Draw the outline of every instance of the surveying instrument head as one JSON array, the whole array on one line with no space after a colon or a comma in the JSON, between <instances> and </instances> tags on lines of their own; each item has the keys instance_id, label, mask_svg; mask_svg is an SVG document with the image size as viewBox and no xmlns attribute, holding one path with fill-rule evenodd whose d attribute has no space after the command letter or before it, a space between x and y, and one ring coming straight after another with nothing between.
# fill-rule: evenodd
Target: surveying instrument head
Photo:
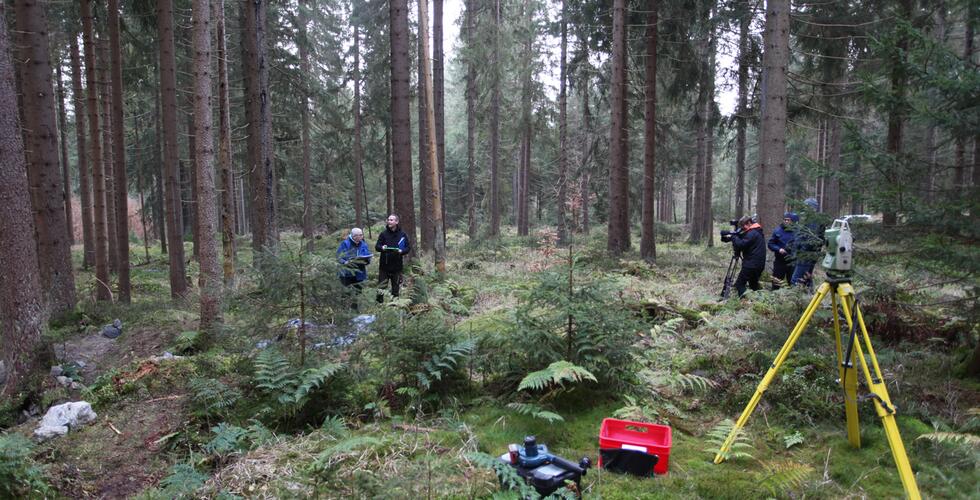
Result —
<instances>
[{"instance_id":1,"label":"surveying instrument head","mask_svg":"<svg viewBox=\"0 0 980 500\"><path fill-rule=\"evenodd\" d=\"M843 219L836 219L830 228L823 233L826 243L826 253L821 264L827 273L828 279L831 283L850 282L852 275L853 240L848 222Z\"/></svg>"},{"instance_id":2,"label":"surveying instrument head","mask_svg":"<svg viewBox=\"0 0 980 500\"><path fill-rule=\"evenodd\" d=\"M903 488L910 499L917 500L921 498L899 431L895 416L898 409L892 402L860 308L858 299L851 285L853 242L848 222L838 218L824 234L827 248L822 264L828 278L820 286L779 352L717 454L714 461L719 464L726 459L734 442L795 345L826 297L830 299L836 352L838 360L838 380L843 393L848 440L853 447L861 447L858 412L858 402L872 401L883 426ZM859 396L859 377L863 378L862 396ZM842 335L842 329L846 329L846 335Z\"/></svg>"}]
</instances>

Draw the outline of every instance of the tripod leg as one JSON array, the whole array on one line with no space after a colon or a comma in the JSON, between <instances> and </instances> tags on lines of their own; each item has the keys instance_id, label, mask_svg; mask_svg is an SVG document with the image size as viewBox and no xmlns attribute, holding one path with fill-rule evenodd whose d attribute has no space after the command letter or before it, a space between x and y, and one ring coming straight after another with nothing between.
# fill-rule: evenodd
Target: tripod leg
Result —
<instances>
[{"instance_id":1,"label":"tripod leg","mask_svg":"<svg viewBox=\"0 0 980 500\"><path fill-rule=\"evenodd\" d=\"M730 449L738 433L746 423L781 366L792 350L799 337L805 329L814 312L830 290L830 284L823 283L816 293L779 352L773 363L762 380L731 431L716 455L714 463L719 464L725 459L725 455Z\"/></svg>"},{"instance_id":2,"label":"tripod leg","mask_svg":"<svg viewBox=\"0 0 980 500\"><path fill-rule=\"evenodd\" d=\"M876 412L881 420L903 487L908 497L913 500L919 500L921 496L902 441L895 417L896 409L890 400L884 380L871 343L869 335L860 310L854 302L853 291L849 285L842 285L842 303L844 307L844 314L848 319L857 321L861 332L861 342L855 342L856 355L860 362L862 371L865 377L868 388L872 395ZM863 353L862 344L867 348L868 356L871 360L870 368ZM853 316L848 303L844 296L849 296L854 307Z\"/></svg>"},{"instance_id":3,"label":"tripod leg","mask_svg":"<svg viewBox=\"0 0 980 500\"><path fill-rule=\"evenodd\" d=\"M844 395L848 442L855 448L859 448L861 444L857 400L857 374L854 361L854 351L845 352L842 346L839 304L838 299L843 303L844 297L840 297L836 290L832 297L835 342L839 366L839 377ZM848 314L846 321L849 332L852 325L852 320Z\"/></svg>"}]
</instances>

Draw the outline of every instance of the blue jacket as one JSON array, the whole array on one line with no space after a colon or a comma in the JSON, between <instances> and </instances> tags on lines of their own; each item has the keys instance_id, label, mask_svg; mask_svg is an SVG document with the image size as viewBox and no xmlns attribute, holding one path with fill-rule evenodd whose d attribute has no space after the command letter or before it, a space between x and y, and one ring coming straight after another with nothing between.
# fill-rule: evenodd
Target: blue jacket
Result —
<instances>
[{"instance_id":1,"label":"blue jacket","mask_svg":"<svg viewBox=\"0 0 980 500\"><path fill-rule=\"evenodd\" d=\"M363 281L367 279L367 274L366 267L370 260L372 255L368 245L363 240L359 243L355 243L349 235L340 244L337 250L337 254L338 262L344 267L338 272L339 277L349 277L353 276L357 282ZM358 261L351 262L353 259L358 259Z\"/></svg>"},{"instance_id":2,"label":"blue jacket","mask_svg":"<svg viewBox=\"0 0 980 500\"><path fill-rule=\"evenodd\" d=\"M796 234L794 230L795 223L799 221L799 216L791 212L787 212L784 218L790 218L793 224L788 226L782 224L777 227L768 241L768 249L774 252L776 260L790 261L793 256ZM782 248L786 251L785 255L778 253Z\"/></svg>"}]
</instances>

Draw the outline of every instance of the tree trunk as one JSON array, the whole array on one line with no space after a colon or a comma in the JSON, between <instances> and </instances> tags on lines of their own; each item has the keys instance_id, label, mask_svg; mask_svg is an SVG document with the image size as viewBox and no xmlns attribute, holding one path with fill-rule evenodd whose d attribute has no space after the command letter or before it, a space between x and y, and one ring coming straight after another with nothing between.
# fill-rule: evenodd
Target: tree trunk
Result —
<instances>
[{"instance_id":1,"label":"tree trunk","mask_svg":"<svg viewBox=\"0 0 980 500\"><path fill-rule=\"evenodd\" d=\"M160 95L162 88L160 84L158 61L154 63L154 72L157 76L157 89L154 95L154 135L155 139L154 150L154 158L156 166L154 173L155 202L154 206L155 214L155 223L161 247L161 254L168 255L166 231L166 218L164 208L164 198L163 179L165 175L161 149L164 142L162 137L160 103Z\"/></svg>"},{"instance_id":2,"label":"tree trunk","mask_svg":"<svg viewBox=\"0 0 980 500\"><path fill-rule=\"evenodd\" d=\"M476 86L477 64L473 55L466 55L466 62L467 71L466 78L467 145L467 208L468 228L467 233L471 242L477 238L478 227L476 216L476 164L475 160L476 136ZM475 15L476 0L467 0L466 5L465 31L467 48L473 51L477 43L476 36Z\"/></svg>"},{"instance_id":3,"label":"tree trunk","mask_svg":"<svg viewBox=\"0 0 980 500\"><path fill-rule=\"evenodd\" d=\"M704 203L706 184L706 136L708 127L706 110L708 98L707 78L707 62L702 62L699 66L698 96L696 101L694 122L696 129L695 152L695 161L693 169L693 188L691 205L690 228L690 233L688 242L693 244L700 243L704 237L703 231ZM701 40L698 44L699 60L707 61L707 40ZM699 22L705 22L702 18Z\"/></svg>"},{"instance_id":4,"label":"tree trunk","mask_svg":"<svg viewBox=\"0 0 980 500\"><path fill-rule=\"evenodd\" d=\"M176 85L176 69L173 26L173 0L158 0L157 5L158 32L160 47L160 87L162 107L163 151L163 168L165 177L166 233L168 241L169 273L172 298L178 298L186 295L187 285L185 271L180 192L180 179L178 159Z\"/></svg>"},{"instance_id":5,"label":"tree trunk","mask_svg":"<svg viewBox=\"0 0 980 500\"><path fill-rule=\"evenodd\" d=\"M442 216L442 234L445 239L447 221L446 206L445 175L445 115L444 92L444 60L443 37L443 0L433 0L433 59L432 68L435 122L436 139L438 166L438 174L440 190L440 212Z\"/></svg>"},{"instance_id":6,"label":"tree trunk","mask_svg":"<svg viewBox=\"0 0 980 500\"><path fill-rule=\"evenodd\" d=\"M92 170L93 214L96 279L96 300L110 300L111 295L109 272L108 239L106 213L105 177L103 167L99 123L99 107L95 60L96 60L92 13L90 0L81 0L81 10L87 86L87 110L89 115L90 163Z\"/></svg>"},{"instance_id":7,"label":"tree trunk","mask_svg":"<svg viewBox=\"0 0 980 500\"><path fill-rule=\"evenodd\" d=\"M195 261L199 259L199 227L197 217L197 178L196 159L197 149L196 145L197 139L196 126L194 122L194 96L188 95L187 100L186 128L187 134L188 156L187 169L182 169L183 173L182 178L186 180L184 187L186 194L184 198L185 210L185 232L189 229L192 242L192 256ZM194 70L190 67L194 62L190 60L188 73L192 75ZM188 86L193 87L193 78Z\"/></svg>"},{"instance_id":8,"label":"tree trunk","mask_svg":"<svg viewBox=\"0 0 980 500\"><path fill-rule=\"evenodd\" d=\"M24 61L21 68L21 81L24 89L31 89L23 93L24 126L32 163L28 171L37 240L37 255L48 312L56 316L72 310L76 304L75 287L65 211L64 187L59 162L57 127L48 37L46 7L33 0L16 0L14 4L17 33L19 37L20 60ZM30 232L19 235L29 239Z\"/></svg>"},{"instance_id":9,"label":"tree trunk","mask_svg":"<svg viewBox=\"0 0 980 500\"><path fill-rule=\"evenodd\" d=\"M500 223L501 219L499 193L499 162L500 132L499 127L501 71L500 67L499 36L501 17L501 9L500 0L494 0L494 7L491 41L491 60L489 69L491 73L490 161L490 226L487 237L496 238L500 237Z\"/></svg>"},{"instance_id":10,"label":"tree trunk","mask_svg":"<svg viewBox=\"0 0 980 500\"><path fill-rule=\"evenodd\" d=\"M29 378L45 368L41 335L44 323L40 275L37 250L34 239L30 237L35 231L31 208L30 192L14 77L15 71L11 55L11 42L8 35L5 4L0 4L0 180L0 212L0 265L5 270L0 275L0 338L4 347L0 352L0 361L3 365L0 376L0 399L14 403L26 392Z\"/></svg>"},{"instance_id":11,"label":"tree trunk","mask_svg":"<svg viewBox=\"0 0 980 500\"><path fill-rule=\"evenodd\" d=\"M531 150L531 90L533 66L527 58L531 57L532 47L533 28L531 25L529 0L523 0L522 5L521 20L527 24L522 28L524 41L522 52L526 56L520 66L521 76L521 145L517 178L517 202L516 206L518 235L526 237L529 233L529 203L530 191L528 183L529 177Z\"/></svg>"},{"instance_id":12,"label":"tree trunk","mask_svg":"<svg viewBox=\"0 0 980 500\"><path fill-rule=\"evenodd\" d=\"M750 48L748 34L752 14L751 10L747 10L739 15L739 45L736 122L736 160L734 217L740 217L746 213L745 200L745 171L746 137L748 106L749 52Z\"/></svg>"},{"instance_id":13,"label":"tree trunk","mask_svg":"<svg viewBox=\"0 0 980 500\"><path fill-rule=\"evenodd\" d=\"M758 192L757 211L761 225L765 228L775 228L782 220L784 204L784 188L786 164L786 74L789 55L788 43L789 39L789 0L767 0L764 39L762 100L759 157Z\"/></svg>"},{"instance_id":14,"label":"tree trunk","mask_svg":"<svg viewBox=\"0 0 980 500\"><path fill-rule=\"evenodd\" d=\"M702 226L701 230L702 240L706 240L707 246L713 248L714 238L712 201L713 195L713 171L714 135L716 121L714 115L715 104L714 100L715 86L716 39L713 23L708 34L710 40L708 48L709 54L706 70L706 82L707 92L705 104L705 123L704 192L702 197L701 222Z\"/></svg>"},{"instance_id":15,"label":"tree trunk","mask_svg":"<svg viewBox=\"0 0 980 500\"><path fill-rule=\"evenodd\" d=\"M214 163L212 96L211 49L211 11L208 0L194 0L192 6L193 17L194 113L196 141L197 201L197 217L199 229L200 297L200 331L208 335L216 333L222 322L220 304L223 283L218 260L217 241L217 198Z\"/></svg>"},{"instance_id":16,"label":"tree trunk","mask_svg":"<svg viewBox=\"0 0 980 500\"><path fill-rule=\"evenodd\" d=\"M627 123L624 115L626 83L626 57L625 0L613 0L612 15L613 22L612 53L611 60L612 68L610 97L611 119L610 125L609 174L609 205L607 250L614 255L619 255L630 247L629 235L628 160L625 147Z\"/></svg>"},{"instance_id":17,"label":"tree trunk","mask_svg":"<svg viewBox=\"0 0 980 500\"><path fill-rule=\"evenodd\" d=\"M651 264L656 261L655 231L656 157L656 120L657 50L658 34L657 30L658 20L658 0L648 0L647 4L646 51L644 64L645 68L644 125L644 173L642 203L642 220L640 252L643 259Z\"/></svg>"},{"instance_id":18,"label":"tree trunk","mask_svg":"<svg viewBox=\"0 0 980 500\"><path fill-rule=\"evenodd\" d=\"M299 50L302 85L301 119L303 196L302 235L305 242L306 251L310 252L314 251L312 201L311 142L310 133L310 82L313 78L311 73L310 66L308 26L308 14L309 4L304 0L299 0L298 35L297 45ZM357 77L357 28L355 24L354 28L355 74L354 82L355 88L355 110L358 105L359 93ZM355 187L355 204L356 226L361 228L362 222L360 208L360 190ZM357 154L359 127L359 120L355 113L355 166L359 161Z\"/></svg>"},{"instance_id":19,"label":"tree trunk","mask_svg":"<svg viewBox=\"0 0 980 500\"><path fill-rule=\"evenodd\" d=\"M119 33L119 0L108 0L108 14L111 69L111 88L113 151L113 166L116 203L116 227L119 291L119 300L123 303L130 303L131 288L129 264L129 234L127 177L125 157L124 130L123 87L121 45Z\"/></svg>"},{"instance_id":20,"label":"tree trunk","mask_svg":"<svg viewBox=\"0 0 980 500\"><path fill-rule=\"evenodd\" d=\"M105 213L107 229L107 242L109 265L109 270L112 275L118 273L119 265L118 239L116 235L117 220L113 153L113 131L111 104L109 41L105 36L99 35L96 44L98 51L97 57L100 99L99 103L102 144L102 163L105 186Z\"/></svg>"},{"instance_id":21,"label":"tree trunk","mask_svg":"<svg viewBox=\"0 0 980 500\"><path fill-rule=\"evenodd\" d=\"M418 67L417 90L418 148L419 180L419 227L420 231L419 250L426 253L434 251L435 230L431 216L432 212L429 204L432 198L429 189L430 184L428 181L431 170L438 167L429 163L430 155L428 149L428 130L430 123L427 119L427 113L425 96L427 91L426 82L422 75L423 47L421 32L417 39L417 57Z\"/></svg>"},{"instance_id":22,"label":"tree trunk","mask_svg":"<svg viewBox=\"0 0 980 500\"><path fill-rule=\"evenodd\" d=\"M385 135L384 139L385 147L385 170L386 214L390 214L394 213L394 191L393 172L391 144L391 128L390 125L385 128Z\"/></svg>"},{"instance_id":23,"label":"tree trunk","mask_svg":"<svg viewBox=\"0 0 980 500\"><path fill-rule=\"evenodd\" d=\"M415 240L416 230L411 151L411 130L409 108L410 101L409 92L410 75L408 49L409 45L408 10L407 0L390 0L389 6L391 65L391 115L392 178L394 201L394 211L399 217L401 229L408 235L410 240Z\"/></svg>"},{"instance_id":24,"label":"tree trunk","mask_svg":"<svg viewBox=\"0 0 980 500\"><path fill-rule=\"evenodd\" d=\"M827 155L828 157L827 167L830 175L825 178L824 193L824 202L821 207L824 213L828 214L832 218L836 218L840 213L840 190L839 173L841 169L842 134L842 127L839 119L832 117L829 120L829 138Z\"/></svg>"},{"instance_id":25,"label":"tree trunk","mask_svg":"<svg viewBox=\"0 0 980 500\"><path fill-rule=\"evenodd\" d=\"M78 165L79 192L80 197L83 240L83 267L87 269L95 264L95 250L92 205L92 192L91 188L85 129L85 97L83 93L80 58L76 33L71 33L70 38L70 48L71 54L73 109L76 134Z\"/></svg>"},{"instance_id":26,"label":"tree trunk","mask_svg":"<svg viewBox=\"0 0 980 500\"><path fill-rule=\"evenodd\" d=\"M903 37L898 42L898 49L890 62L891 66L890 80L891 86L890 104L888 110L886 145L886 152L897 162L902 154L902 146L905 120L908 106L905 100L907 77L904 67L905 61L905 54L908 50L908 40ZM886 226L893 226L897 224L897 211L901 202L900 192L897 199L889 200L888 206L883 209L882 224ZM884 173L890 189L899 190L902 182L900 172L894 168L890 168ZM899 7L899 19L911 20L912 8L912 0L901 0Z\"/></svg>"},{"instance_id":27,"label":"tree trunk","mask_svg":"<svg viewBox=\"0 0 980 500\"><path fill-rule=\"evenodd\" d=\"M353 28L353 36L354 68L353 72L354 98L353 106L354 124L354 149L353 147L355 186L355 222L357 226L363 228L366 221L366 202L363 164L361 107L360 56L359 24L355 24Z\"/></svg>"},{"instance_id":28,"label":"tree trunk","mask_svg":"<svg viewBox=\"0 0 980 500\"><path fill-rule=\"evenodd\" d=\"M235 241L235 195L234 176L232 168L232 140L226 42L224 4L224 0L213 0L214 19L216 34L216 53L218 77L219 127L219 148L218 159L220 171L222 247L223 251L223 275L225 287L232 290L235 286L235 260L236 256Z\"/></svg>"},{"instance_id":29,"label":"tree trunk","mask_svg":"<svg viewBox=\"0 0 980 500\"><path fill-rule=\"evenodd\" d=\"M587 236L590 232L590 195L591 161L594 148L596 144L596 139L592 137L592 117L589 104L589 81L587 77L580 85L582 93L583 113L583 123L585 132L588 138L589 147L583 159L580 176L580 195L582 215L582 220L581 231Z\"/></svg>"},{"instance_id":30,"label":"tree trunk","mask_svg":"<svg viewBox=\"0 0 980 500\"><path fill-rule=\"evenodd\" d=\"M566 84L567 78L567 0L561 0L561 14L560 29L561 33L560 52L559 114L559 134L558 175L557 184L558 190L556 203L557 213L557 245L565 245L570 244L568 226L566 219L566 207L568 195L568 161L567 138L567 88ZM653 0L654 5L657 0Z\"/></svg>"},{"instance_id":31,"label":"tree trunk","mask_svg":"<svg viewBox=\"0 0 980 500\"><path fill-rule=\"evenodd\" d=\"M271 110L269 99L269 82L266 38L267 0L248 0L246 5L244 35L246 51L250 60L248 68L251 74L250 103L252 117L255 121L250 137L255 154L251 167L252 201L255 222L252 229L253 237L253 250L256 259L265 251L276 252L279 238L275 204L275 182L272 163Z\"/></svg>"},{"instance_id":32,"label":"tree trunk","mask_svg":"<svg viewBox=\"0 0 980 500\"><path fill-rule=\"evenodd\" d=\"M63 82L61 53L59 52L56 70L58 107L58 126L59 132L64 208L67 232L67 244L70 246L74 244L74 227L72 209L72 195L70 169L68 154L67 123L67 117L65 105L65 94Z\"/></svg>"},{"instance_id":33,"label":"tree trunk","mask_svg":"<svg viewBox=\"0 0 980 500\"><path fill-rule=\"evenodd\" d=\"M435 232L434 245L434 264L437 272L446 273L446 258L445 237L443 230L442 198L438 173L436 170L438 166L436 130L434 126L428 126L428 133L429 171L429 178L423 180L429 182L431 199L429 205L431 216L431 221ZM425 107L427 111L426 122L431 125L435 123L434 108L433 83L430 68L426 0L418 0L419 18L419 35L422 42L422 51L421 68L426 90L424 97Z\"/></svg>"}]
</instances>

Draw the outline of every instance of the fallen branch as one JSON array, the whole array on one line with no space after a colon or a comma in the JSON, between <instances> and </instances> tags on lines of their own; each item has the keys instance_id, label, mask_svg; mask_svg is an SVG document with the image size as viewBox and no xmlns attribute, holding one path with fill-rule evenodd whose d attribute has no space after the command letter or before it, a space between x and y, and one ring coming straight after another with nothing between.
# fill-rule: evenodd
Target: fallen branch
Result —
<instances>
[{"instance_id":1,"label":"fallen branch","mask_svg":"<svg viewBox=\"0 0 980 500\"><path fill-rule=\"evenodd\" d=\"M185 394L176 394L167 396L156 398L142 402L145 404L161 401L178 399L187 395Z\"/></svg>"},{"instance_id":2,"label":"fallen branch","mask_svg":"<svg viewBox=\"0 0 980 500\"><path fill-rule=\"evenodd\" d=\"M122 434L106 417L105 421L109 428L113 431L118 435L122 435Z\"/></svg>"}]
</instances>

